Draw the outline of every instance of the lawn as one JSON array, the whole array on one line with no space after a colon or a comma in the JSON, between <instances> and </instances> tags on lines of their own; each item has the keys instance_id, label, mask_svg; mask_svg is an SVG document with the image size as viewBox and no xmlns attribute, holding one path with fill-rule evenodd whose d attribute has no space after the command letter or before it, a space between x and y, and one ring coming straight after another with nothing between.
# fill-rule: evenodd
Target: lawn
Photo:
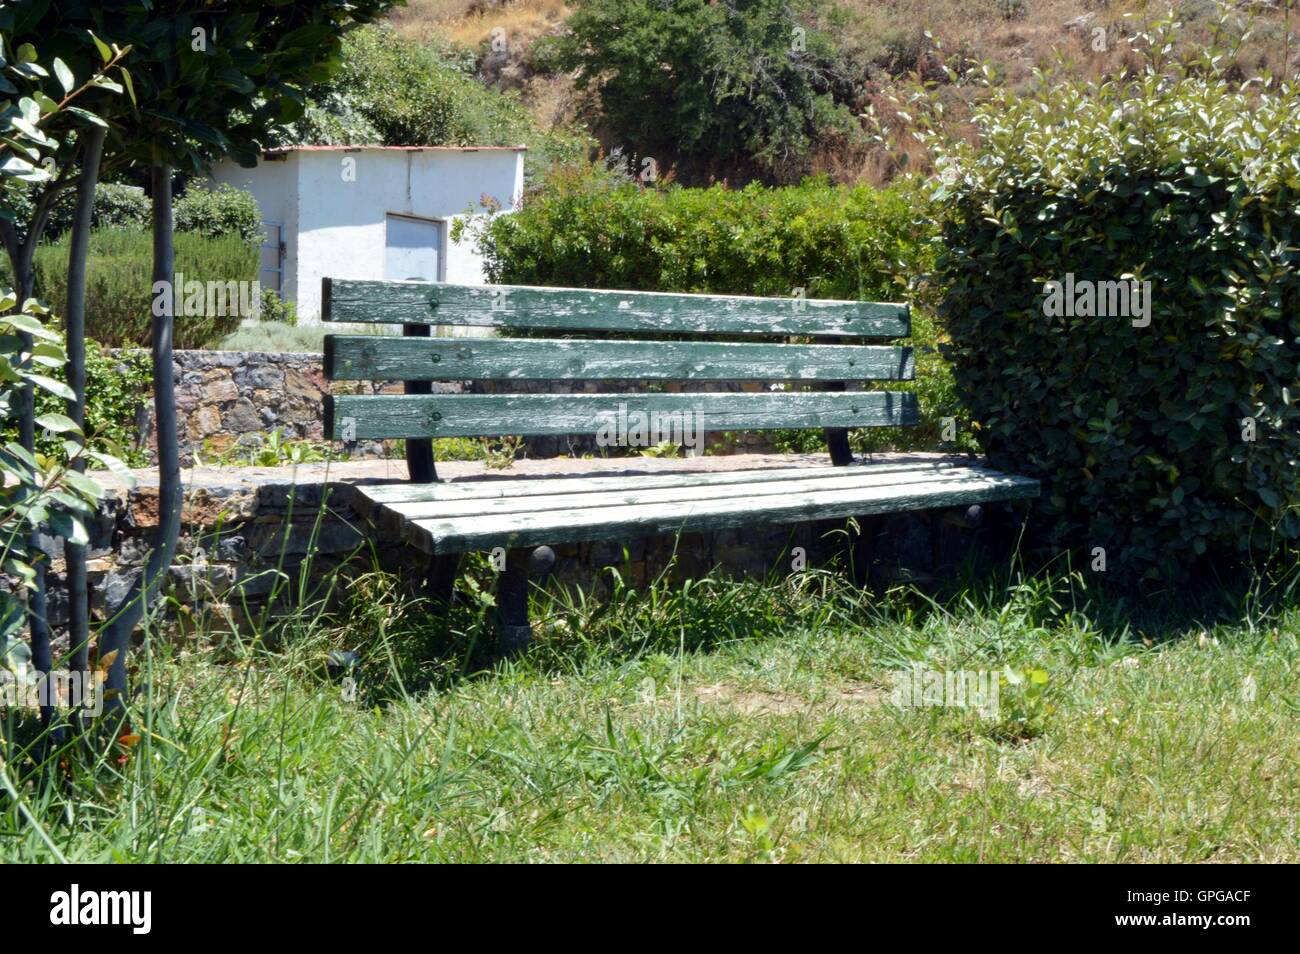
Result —
<instances>
[{"instance_id":1,"label":"lawn","mask_svg":"<svg viewBox=\"0 0 1300 954\"><path fill-rule=\"evenodd\" d=\"M631 590L614 579L600 597L573 593L539 597L536 647L516 662L492 663L484 651L489 609L482 565L449 628L433 624L421 606L396 599L392 579L374 573L357 580L339 613L299 612L264 628L276 649L233 640L181 650L160 640L141 657L135 743L126 759L112 754L63 790L19 783L21 802L0 802L0 854L5 860L254 861L1300 861L1300 678L1300 608L1218 593L1197 609L1099 596L1081 576L1009 586L980 582L939 603L909 588L865 595L823 570L767 582L708 579ZM894 671L916 664L935 670L1003 670L1031 674L1023 685L1002 684L997 717L955 707L900 708L891 697ZM361 653L354 679L325 671L326 653L344 648Z\"/></svg>"}]
</instances>

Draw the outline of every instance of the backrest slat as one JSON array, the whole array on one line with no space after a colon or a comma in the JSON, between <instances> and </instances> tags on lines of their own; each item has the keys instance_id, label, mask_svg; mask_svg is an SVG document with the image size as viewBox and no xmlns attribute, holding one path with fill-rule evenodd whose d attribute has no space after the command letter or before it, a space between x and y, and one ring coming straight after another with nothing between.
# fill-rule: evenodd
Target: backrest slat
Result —
<instances>
[{"instance_id":1,"label":"backrest slat","mask_svg":"<svg viewBox=\"0 0 1300 954\"><path fill-rule=\"evenodd\" d=\"M476 286L436 283L325 279L323 288L322 319L327 322L418 324L629 333L661 333L888 338L906 337L910 330L910 313L907 304L756 297L494 285Z\"/></svg>"},{"instance_id":2,"label":"backrest slat","mask_svg":"<svg viewBox=\"0 0 1300 954\"><path fill-rule=\"evenodd\" d=\"M338 440L371 440L465 436L585 434L627 434L639 428L649 436L662 429L678 433L700 427L707 431L914 425L919 419L915 394L877 391L821 392L577 394L426 395L339 395L326 398L326 436Z\"/></svg>"},{"instance_id":3,"label":"backrest slat","mask_svg":"<svg viewBox=\"0 0 1300 954\"><path fill-rule=\"evenodd\" d=\"M864 380L911 380L915 374L911 347L844 345L803 345L686 341L619 341L559 339L447 338L331 335L326 337L325 374L331 380L409 381L603 379L813 381Z\"/></svg>"},{"instance_id":4,"label":"backrest slat","mask_svg":"<svg viewBox=\"0 0 1300 954\"><path fill-rule=\"evenodd\" d=\"M323 316L327 322L401 323L405 335L327 335L324 370L332 381L402 381L406 394L340 395L326 398L326 436L346 441L406 438L409 446L428 447L430 438L585 434L640 446L683 437L690 431L824 429L835 464L851 459L847 428L916 425L919 417L916 394L864 389L854 382L912 380L915 371L912 347L861 344L861 339L903 337L911 330L907 305L625 291L324 279ZM430 393L434 381L516 381L774 382L770 387L720 391L642 388L653 393L592 393L592 386L571 388L582 393ZM500 329L490 337L439 337L426 334L435 325L475 326ZM811 339L814 343L753 340L757 337ZM545 337L531 333L541 329L560 333Z\"/></svg>"}]
</instances>

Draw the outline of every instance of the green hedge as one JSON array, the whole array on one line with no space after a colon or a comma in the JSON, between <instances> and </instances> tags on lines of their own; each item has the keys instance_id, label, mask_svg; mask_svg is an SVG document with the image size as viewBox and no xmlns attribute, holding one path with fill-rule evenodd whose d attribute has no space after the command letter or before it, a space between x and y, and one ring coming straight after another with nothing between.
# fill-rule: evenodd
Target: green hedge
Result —
<instances>
[{"instance_id":1,"label":"green hedge","mask_svg":"<svg viewBox=\"0 0 1300 954\"><path fill-rule=\"evenodd\" d=\"M479 239L491 280L512 283L784 296L803 286L808 297L884 300L906 300L909 281L929 269L931 257L915 194L902 187L885 190L834 186L824 179L812 179L799 186L769 188L754 184L736 191L722 187L649 189L591 166L575 166L556 171L541 189L527 193L521 211L492 219Z\"/></svg>"},{"instance_id":2,"label":"green hedge","mask_svg":"<svg viewBox=\"0 0 1300 954\"><path fill-rule=\"evenodd\" d=\"M1300 537L1300 407L1300 99L1294 87L1250 96L1214 79L1188 78L1120 85L1058 85L1032 99L996 96L980 114L985 144L977 154L965 148L950 158L937 197L945 218L937 273L948 289L941 311L954 340L955 373L960 392L981 424L979 436L994 465L1043 479L1040 529L1051 546L1075 548L1088 568L1101 546L1110 578L1171 580L1184 577L1199 564L1223 568ZM1125 317L1048 317L1045 285L1071 273L1080 281L1136 279L1151 282L1151 324L1141 328Z\"/></svg>"},{"instance_id":3,"label":"green hedge","mask_svg":"<svg viewBox=\"0 0 1300 954\"><path fill-rule=\"evenodd\" d=\"M918 302L917 292L909 286L931 268L930 225L919 216L923 203L904 185L885 190L835 186L820 178L798 186L769 188L754 184L740 190L679 188L649 189L596 167L580 166L554 171L543 187L528 193L520 211L491 219L472 236L453 230L456 241L475 240L484 255L490 281L518 284L783 296L802 286L807 297ZM918 348L918 382L912 386L918 390L924 417L920 428L854 431L853 438L860 450L888 447L940 450L941 418L961 415L945 364L935 349L941 336L922 300L914 312L914 343ZM821 446L819 434L787 435L791 448Z\"/></svg>"},{"instance_id":4,"label":"green hedge","mask_svg":"<svg viewBox=\"0 0 1300 954\"><path fill-rule=\"evenodd\" d=\"M87 268L86 308L88 337L108 347L148 346L150 339L152 288L152 238L147 231L109 228L92 232ZM260 266L260 249L234 234L212 239L190 231L175 233L175 268L188 281L256 281ZM39 246L35 257L36 293L57 316L64 313L69 238L66 234L56 242ZM180 316L175 321L174 341L177 348L202 348L214 345L240 325L239 314Z\"/></svg>"}]
</instances>

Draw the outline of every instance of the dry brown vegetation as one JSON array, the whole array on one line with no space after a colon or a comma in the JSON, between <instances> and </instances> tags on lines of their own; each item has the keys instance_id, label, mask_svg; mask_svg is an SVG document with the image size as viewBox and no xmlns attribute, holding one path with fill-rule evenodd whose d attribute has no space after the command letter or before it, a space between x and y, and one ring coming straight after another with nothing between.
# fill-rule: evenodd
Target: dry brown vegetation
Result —
<instances>
[{"instance_id":1,"label":"dry brown vegetation","mask_svg":"<svg viewBox=\"0 0 1300 954\"><path fill-rule=\"evenodd\" d=\"M391 17L400 33L420 39L427 39L432 34L439 34L455 43L477 46L488 42L494 29L501 28L511 44L525 49L539 37L553 31L561 26L569 11L563 0L408 0L406 8L396 8Z\"/></svg>"},{"instance_id":2,"label":"dry brown vegetation","mask_svg":"<svg viewBox=\"0 0 1300 954\"><path fill-rule=\"evenodd\" d=\"M1238 77L1294 75L1298 65L1296 18L1288 17L1285 0L1241 0L1228 9L1226 21L1214 0L943 0L833 0L834 22L828 29L862 70L856 111L875 118L889 133L888 145L830 144L811 157L811 172L829 174L835 181L884 183L904 168L927 168L927 148L910 135L910 110L899 111L910 84L932 80L935 96L944 106L948 132L960 136L974 135L964 122L978 87L952 86L944 67L964 70L982 63L990 66L997 83L1017 90L1033 82L1035 71L1059 71L1095 79L1135 71L1142 59L1133 38L1144 29L1144 23L1173 11L1184 26L1178 31L1180 55L1195 55L1213 40L1235 50L1230 61ZM391 16L401 33L426 40L436 38L481 50L480 80L519 92L544 129L576 123L579 107L569 77L537 73L528 53L538 38L563 31L569 9L562 0L411 0ZM488 44L499 27L507 51L492 53Z\"/></svg>"}]
</instances>

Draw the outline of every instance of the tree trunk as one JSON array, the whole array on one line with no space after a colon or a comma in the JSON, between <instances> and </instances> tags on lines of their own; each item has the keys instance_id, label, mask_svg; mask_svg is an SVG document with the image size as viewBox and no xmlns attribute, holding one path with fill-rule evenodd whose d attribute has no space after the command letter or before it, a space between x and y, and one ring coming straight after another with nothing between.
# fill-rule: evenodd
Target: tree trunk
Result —
<instances>
[{"instance_id":1,"label":"tree trunk","mask_svg":"<svg viewBox=\"0 0 1300 954\"><path fill-rule=\"evenodd\" d=\"M174 556L179 536L182 499L176 414L172 339L175 295L167 295L168 306L162 309L156 298L152 303L152 363L159 480L159 521L151 554L145 569L113 616L100 641L101 654L117 652L107 676L108 704L117 710L124 704L127 688L126 665L131 635L149 603L153 600ZM173 228L171 194L171 166L155 164L151 169L153 216L153 279L171 288L174 276Z\"/></svg>"},{"instance_id":2,"label":"tree trunk","mask_svg":"<svg viewBox=\"0 0 1300 954\"><path fill-rule=\"evenodd\" d=\"M0 222L0 235L12 269L18 311L26 300L34 295L34 254L49 218L50 212L59 192L66 186L65 172L44 189L36 201L26 234L20 241L13 222ZM46 562L33 559L35 572L34 589L27 595L27 613L33 668L44 677L49 673L53 665L46 592ZM19 443L30 452L35 448L35 432L34 387L28 383L20 391L16 411L19 421ZM27 538L28 553L34 558L40 551L40 536L34 530ZM19 336L23 350L29 352L34 344L31 336L20 332ZM48 721L52 711L51 707L42 707L42 719Z\"/></svg>"},{"instance_id":3,"label":"tree trunk","mask_svg":"<svg viewBox=\"0 0 1300 954\"><path fill-rule=\"evenodd\" d=\"M39 532L33 528L27 539L27 549L35 571L34 587L27 596L27 613L33 669L45 680L53 668L51 635L48 620L48 603L46 589L46 560L39 559L41 542ZM18 248L17 259L12 261L19 310L27 299L34 296L34 252L48 217L48 207L42 210L39 205L24 241ZM18 411L20 444L31 453L35 448L35 425L34 386L27 382L21 390ZM20 332L23 351L30 352L33 345L32 336ZM53 710L51 706L41 706L42 721L48 723Z\"/></svg>"},{"instance_id":4,"label":"tree trunk","mask_svg":"<svg viewBox=\"0 0 1300 954\"><path fill-rule=\"evenodd\" d=\"M88 246L92 226L93 204L106 130L101 127L91 126L82 133L83 149L78 183L75 215L70 242L66 305L64 318L68 359L67 371L68 383L75 396L67 405L67 414L84 432L86 399L85 289ZM70 668L75 672L89 672L89 602L85 545L68 542L65 546L71 658ZM73 463L76 470L85 471L84 459Z\"/></svg>"}]
</instances>

